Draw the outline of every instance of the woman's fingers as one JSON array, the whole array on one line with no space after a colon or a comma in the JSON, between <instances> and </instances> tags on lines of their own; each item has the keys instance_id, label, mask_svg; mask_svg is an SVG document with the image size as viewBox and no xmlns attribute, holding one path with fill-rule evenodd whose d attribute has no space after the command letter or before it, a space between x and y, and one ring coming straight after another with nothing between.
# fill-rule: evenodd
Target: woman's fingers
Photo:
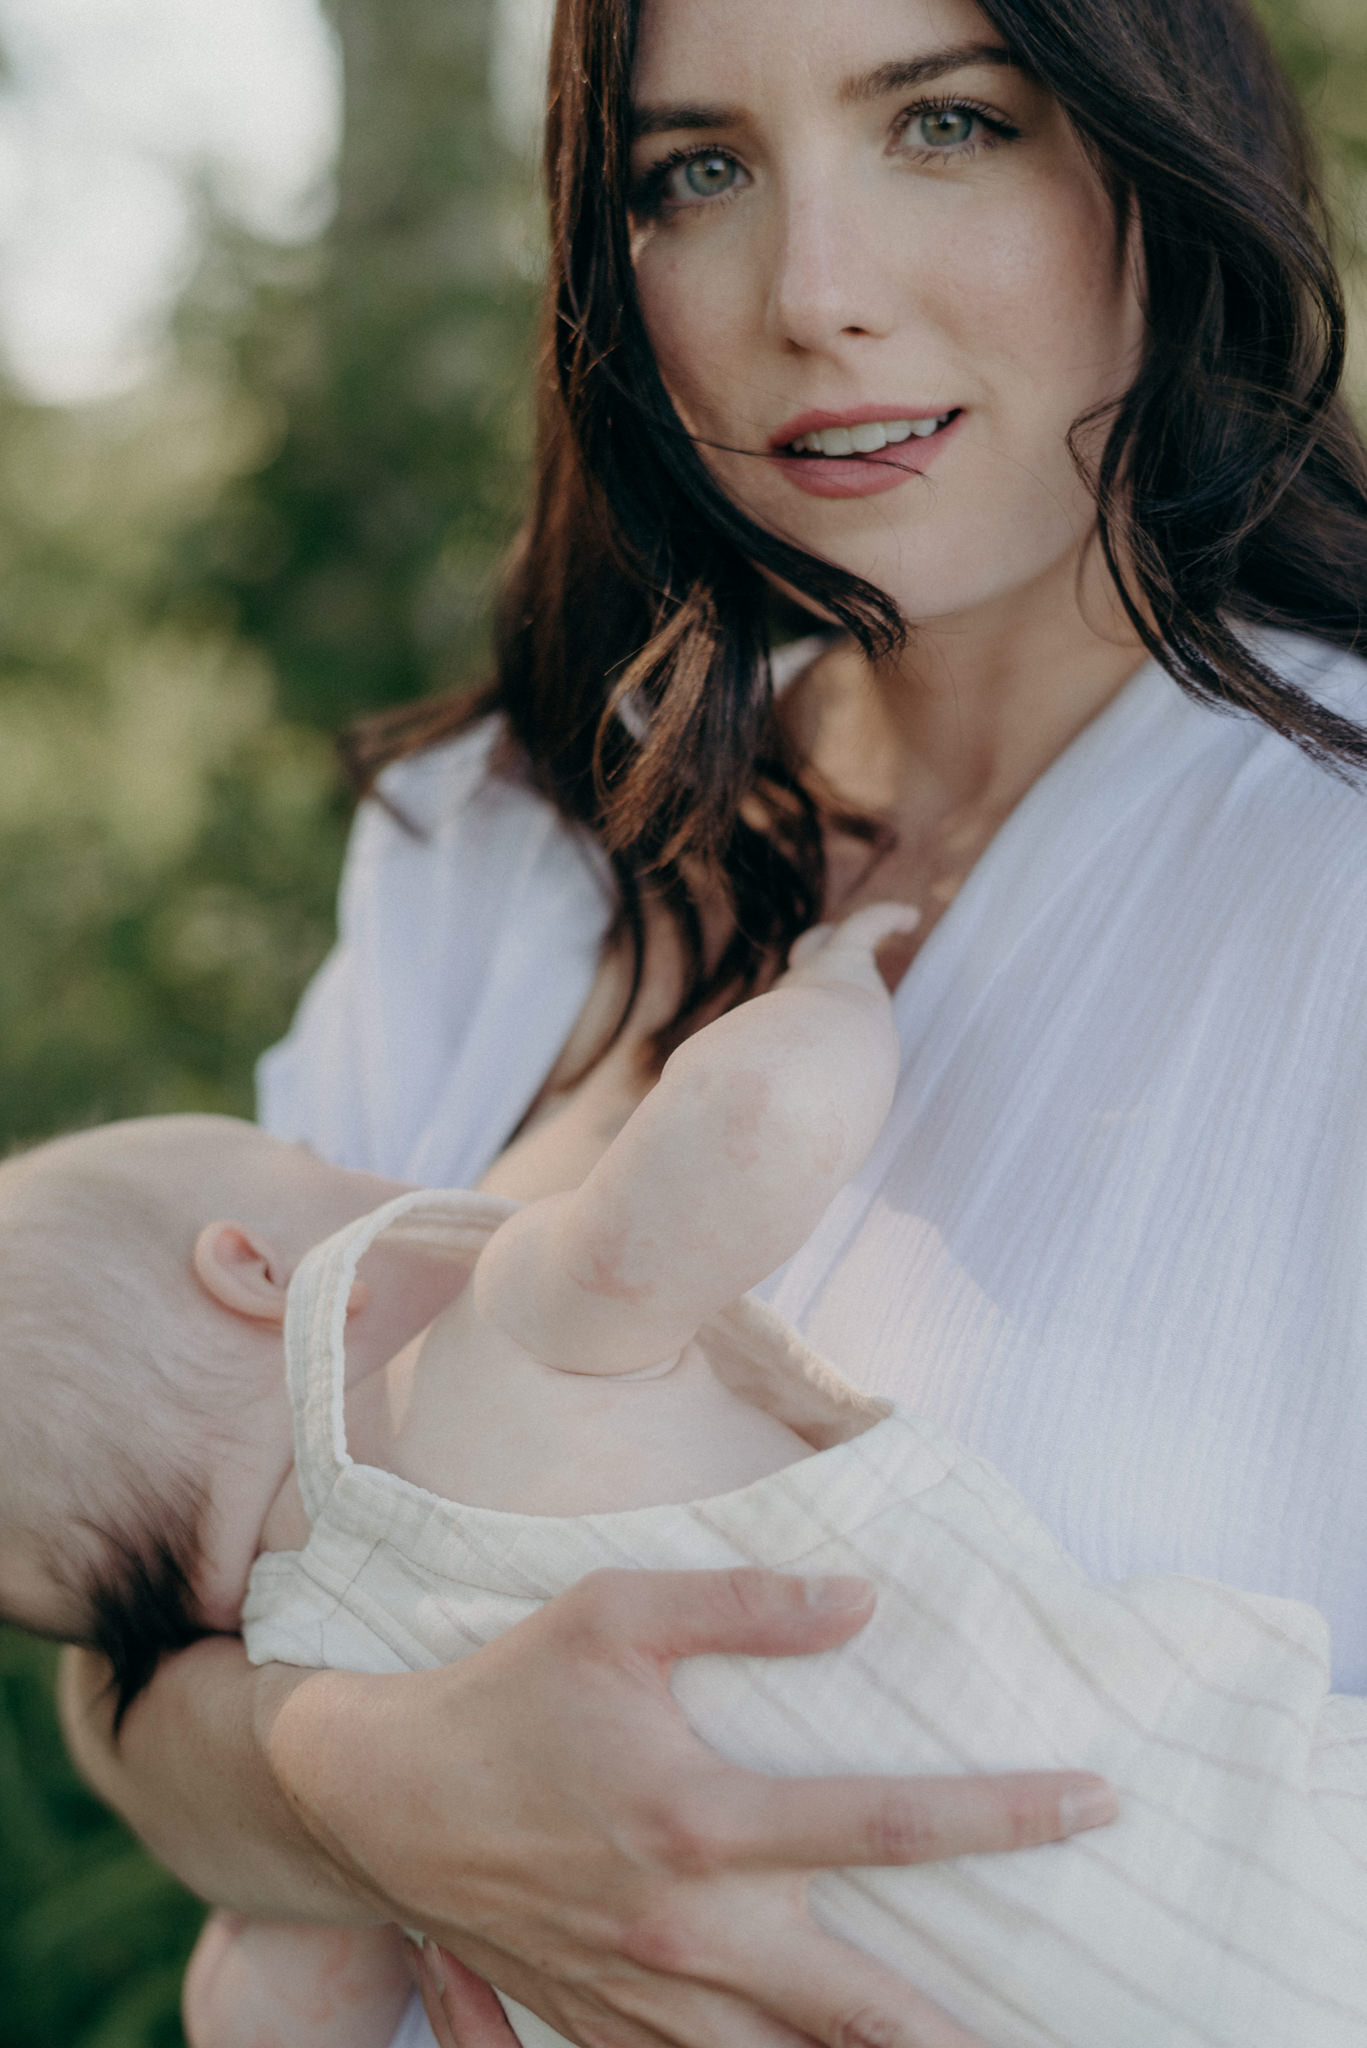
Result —
<instances>
[{"instance_id":1,"label":"woman's fingers","mask_svg":"<svg viewBox=\"0 0 1367 2048\"><path fill-rule=\"evenodd\" d=\"M874 1589L866 1580L849 1577L808 1578L747 1568L710 1572L602 1571L589 1575L547 1609L571 1650L599 1654L618 1665L646 1656L668 1665L683 1657L713 1653L783 1656L817 1652L844 1642L868 1621L874 1606Z\"/></svg>"},{"instance_id":2,"label":"woman's fingers","mask_svg":"<svg viewBox=\"0 0 1367 2048\"><path fill-rule=\"evenodd\" d=\"M794 2028L742 1997L705 1985L671 1984L667 2000L660 1998L658 1983L642 1981L634 1998L625 1991L621 2013L614 2013L607 2029L614 2048L624 2048L822 2048L816 2037ZM589 2024L590 2048L597 2048L598 2031ZM953 2043L950 2048L981 2048L979 2043ZM628 2025L624 2038L618 2036L624 2014ZM845 2048L858 2048L852 2040Z\"/></svg>"},{"instance_id":3,"label":"woman's fingers","mask_svg":"<svg viewBox=\"0 0 1367 2048\"><path fill-rule=\"evenodd\" d=\"M553 2035L588 2048L818 2048L813 2038L757 2007L742 1993L710 1979L662 1973L619 1956L597 1981L556 1982L496 1951L484 1951L477 1941L471 1949L477 1968L497 1977L507 1997L516 2003L523 2048L553 2048ZM509 2040L478 2030L479 2011L465 2000L468 1991L490 1994L480 1978L430 1941L424 1953L460 1973L459 1979L448 1978L457 1996L442 1998L441 2024L434 2027L441 2048L512 2048Z\"/></svg>"},{"instance_id":4,"label":"woman's fingers","mask_svg":"<svg viewBox=\"0 0 1367 2048\"><path fill-rule=\"evenodd\" d=\"M647 1995L662 2006L680 1982L704 1983L733 2002L737 2010L825 2048L983 2048L978 2039L888 1967L817 1927L807 1910L807 1881L780 1875L758 1878L748 1875L695 1884L678 1893L672 1913L638 1923L629 1939L629 1953L645 1970Z\"/></svg>"},{"instance_id":5,"label":"woman's fingers","mask_svg":"<svg viewBox=\"0 0 1367 2048\"><path fill-rule=\"evenodd\" d=\"M554 2048L554 2035L587 2048L822 2048L816 2037L788 2024L741 1994L711 1982L619 1966L604 1984L572 1990L531 1976L525 1983L514 1965L508 1994L522 2007L518 2021L524 2048ZM461 2031L459 2016L449 2022L445 2014L437 2037L442 2048L457 2048L499 2048L493 2039ZM841 2041L831 2034L828 2048L860 2048L860 2036ZM949 2037L944 2048L981 2048L965 2037ZM906 2048L921 2048L914 2036L907 2036ZM903 2036L889 2033L888 2042L901 2045ZM942 2048L933 2035L928 2048Z\"/></svg>"},{"instance_id":6,"label":"woman's fingers","mask_svg":"<svg viewBox=\"0 0 1367 2048\"><path fill-rule=\"evenodd\" d=\"M966 1854L1002 1852L1054 1841L1115 1819L1119 1806L1104 1779L1082 1772L888 1778L784 1779L718 1767L695 1779L684 1803L659 1816L661 1841L677 1843L683 1869L772 1868L804 1869L919 1863ZM556 1604L577 1648L618 1668L644 1656L655 1662L661 1681L679 1657L707 1653L790 1655L830 1647L854 1634L872 1612L872 1588L857 1578L807 1579L747 1569L707 1574L604 1572L588 1578Z\"/></svg>"},{"instance_id":7,"label":"woman's fingers","mask_svg":"<svg viewBox=\"0 0 1367 2048\"><path fill-rule=\"evenodd\" d=\"M668 1682L677 1659L721 1651L778 1658L829 1650L859 1631L874 1604L865 1583L740 1570L716 1573L607 1572L587 1579L458 1664L397 1679L314 1672L271 1722L271 1747L294 1813L385 1917L425 1929L476 1971L582 2048L902 2048L964 2048L963 2037L923 1997L813 1928L804 1904L808 1873L825 1866L893 1864L1027 1846L1103 1820L1113 1810L1108 1790L1094 1777L1053 1772L1038 1777L802 1780L747 1773L726 1763L689 1729ZM429 1954L424 1990L446 2048L512 2048L506 2021L486 1990L451 1961L437 1986Z\"/></svg>"},{"instance_id":8,"label":"woman's fingers","mask_svg":"<svg viewBox=\"0 0 1367 2048\"><path fill-rule=\"evenodd\" d=\"M415 1944L410 1951L410 1961L413 1975L429 2025L439 2048L461 2048L445 2008L441 1983L424 1943L421 1947Z\"/></svg>"},{"instance_id":9,"label":"woman's fingers","mask_svg":"<svg viewBox=\"0 0 1367 2048\"><path fill-rule=\"evenodd\" d=\"M555 2007L559 2029L590 2048L654 2048L659 2041L679 2048L890 2048L984 2048L981 2042L888 1968L816 1928L803 1903L805 1887L799 1880L746 1878L694 1885L676 1897L672 1911L639 1921L626 1944L633 1968L617 1971L593 2008Z\"/></svg>"},{"instance_id":10,"label":"woman's fingers","mask_svg":"<svg viewBox=\"0 0 1367 2048\"><path fill-rule=\"evenodd\" d=\"M983 2048L983 2044L935 2004L882 1966L810 1925L791 1932L780 1946L748 1959L749 1995L828 2048Z\"/></svg>"},{"instance_id":11,"label":"woman's fingers","mask_svg":"<svg viewBox=\"0 0 1367 2048\"><path fill-rule=\"evenodd\" d=\"M450 1953L430 1940L408 1944L413 1971L427 2017L440 2048L520 2048L516 2037L493 1988Z\"/></svg>"},{"instance_id":12,"label":"woman's fingers","mask_svg":"<svg viewBox=\"0 0 1367 2048\"><path fill-rule=\"evenodd\" d=\"M918 1864L969 1854L1004 1852L1055 1841L1116 1819L1117 1797L1105 1780L1085 1773L1069 1773L788 1780L728 1771L716 1797L714 1856L719 1867L807 1869Z\"/></svg>"}]
</instances>

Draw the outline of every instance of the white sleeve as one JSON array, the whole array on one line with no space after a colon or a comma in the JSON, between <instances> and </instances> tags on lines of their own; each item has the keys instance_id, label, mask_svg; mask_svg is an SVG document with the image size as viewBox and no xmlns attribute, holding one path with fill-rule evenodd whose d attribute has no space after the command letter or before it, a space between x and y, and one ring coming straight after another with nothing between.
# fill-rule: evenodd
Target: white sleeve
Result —
<instances>
[{"instance_id":1,"label":"white sleeve","mask_svg":"<svg viewBox=\"0 0 1367 2048\"><path fill-rule=\"evenodd\" d=\"M262 1055L257 1071L258 1117L265 1128L280 1137L301 1140L334 1164L383 1171L390 1165L375 1116L373 1063L365 1056L375 1025L373 994L382 982L387 935L372 915L386 862L386 838L394 825L379 805L362 804L350 837L340 886L337 941L306 989L286 1038Z\"/></svg>"},{"instance_id":2,"label":"white sleeve","mask_svg":"<svg viewBox=\"0 0 1367 2048\"><path fill-rule=\"evenodd\" d=\"M510 1135L556 1057L589 991L612 904L600 859L537 792L489 766L498 726L489 720L449 744L394 766L382 780L383 793L405 822L374 800L360 806L341 881L338 941L307 989L287 1038L264 1055L258 1070L259 1119L275 1135L301 1140L335 1163L433 1185L467 1185L476 1180Z\"/></svg>"}]
</instances>

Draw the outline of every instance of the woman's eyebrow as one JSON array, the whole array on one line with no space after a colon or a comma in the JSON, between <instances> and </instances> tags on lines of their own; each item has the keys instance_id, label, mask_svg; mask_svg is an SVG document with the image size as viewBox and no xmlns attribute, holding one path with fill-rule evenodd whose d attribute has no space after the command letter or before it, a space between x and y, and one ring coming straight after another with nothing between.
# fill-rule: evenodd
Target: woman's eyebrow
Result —
<instances>
[{"instance_id":1,"label":"woman's eyebrow","mask_svg":"<svg viewBox=\"0 0 1367 2048\"><path fill-rule=\"evenodd\" d=\"M843 105L876 99L895 91L914 89L960 69L984 64L1017 68L1016 61L1007 47L983 42L949 47L914 58L891 61L843 80L836 97ZM718 104L683 103L634 106L630 130L633 140L668 132L714 130L737 126L742 117L739 109Z\"/></svg>"},{"instance_id":2,"label":"woman's eyebrow","mask_svg":"<svg viewBox=\"0 0 1367 2048\"><path fill-rule=\"evenodd\" d=\"M836 98L843 104L857 103L882 97L889 93L919 87L960 69L984 65L1018 68L1012 53L1004 46L980 42L944 48L916 58L888 62L862 74L853 75L842 82Z\"/></svg>"},{"instance_id":3,"label":"woman's eyebrow","mask_svg":"<svg viewBox=\"0 0 1367 2048\"><path fill-rule=\"evenodd\" d=\"M739 110L718 105L690 104L648 106L638 105L632 108L631 133L633 139L680 130L708 130L736 125L741 118Z\"/></svg>"}]
</instances>

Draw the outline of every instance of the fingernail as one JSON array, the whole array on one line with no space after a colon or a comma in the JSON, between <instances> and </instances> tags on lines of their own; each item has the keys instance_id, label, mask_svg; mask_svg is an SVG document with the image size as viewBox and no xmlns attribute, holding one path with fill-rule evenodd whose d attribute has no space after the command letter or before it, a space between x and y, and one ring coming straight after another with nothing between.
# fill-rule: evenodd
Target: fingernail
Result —
<instances>
[{"instance_id":1,"label":"fingernail","mask_svg":"<svg viewBox=\"0 0 1367 2048\"><path fill-rule=\"evenodd\" d=\"M420 1986L424 1983L440 1998L445 1989L446 1979L439 1948L423 1934L402 1928L409 1969Z\"/></svg>"},{"instance_id":2,"label":"fingernail","mask_svg":"<svg viewBox=\"0 0 1367 2048\"><path fill-rule=\"evenodd\" d=\"M1062 1794L1059 1804L1059 1824L1061 1835L1066 1837L1078 1832L1106 1825L1118 1817L1119 1803L1114 1789L1103 1781L1099 1780Z\"/></svg>"},{"instance_id":3,"label":"fingernail","mask_svg":"<svg viewBox=\"0 0 1367 2048\"><path fill-rule=\"evenodd\" d=\"M872 1588L868 1582L859 1578L844 1576L810 1578L804 1580L805 1601L809 1608L819 1611L851 1611L871 1604Z\"/></svg>"}]
</instances>

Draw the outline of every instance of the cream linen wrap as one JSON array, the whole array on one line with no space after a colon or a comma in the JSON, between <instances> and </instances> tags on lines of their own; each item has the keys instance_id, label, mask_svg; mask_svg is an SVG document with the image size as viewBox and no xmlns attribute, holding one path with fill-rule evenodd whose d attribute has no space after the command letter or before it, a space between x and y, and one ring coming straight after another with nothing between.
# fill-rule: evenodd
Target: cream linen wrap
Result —
<instances>
[{"instance_id":1,"label":"cream linen wrap","mask_svg":"<svg viewBox=\"0 0 1367 2048\"><path fill-rule=\"evenodd\" d=\"M768 1567L801 1573L861 1573L879 1589L875 1616L848 1646L805 1659L700 1657L676 1666L673 1691L694 1729L732 1762L772 1773L953 1772L1072 1766L1103 1772L1122 1793L1122 1819L1060 1845L910 1868L826 1872L812 1883L812 1910L823 1925L894 1967L996 2048L1358 2048L1367 2043L1367 1701L1328 1694L1328 1627L1309 1607L1173 1575L1095 1584L1066 1556L995 1470L907 1411L855 1394L768 1309L742 1300L701 1333L718 1375L798 1429L820 1453L738 1491L694 1504L546 1519L461 1506L348 1457L343 1416L345 1306L359 1258L384 1230L427 1244L467 1269L513 1203L455 1191L404 1195L312 1251L292 1284L285 1334L300 1486L313 1531L304 1550L257 1559L243 1616L251 1659L382 1672L428 1668L465 1656L594 1569ZM559 2040L536 2016L508 2005L527 2048Z\"/></svg>"}]
</instances>

